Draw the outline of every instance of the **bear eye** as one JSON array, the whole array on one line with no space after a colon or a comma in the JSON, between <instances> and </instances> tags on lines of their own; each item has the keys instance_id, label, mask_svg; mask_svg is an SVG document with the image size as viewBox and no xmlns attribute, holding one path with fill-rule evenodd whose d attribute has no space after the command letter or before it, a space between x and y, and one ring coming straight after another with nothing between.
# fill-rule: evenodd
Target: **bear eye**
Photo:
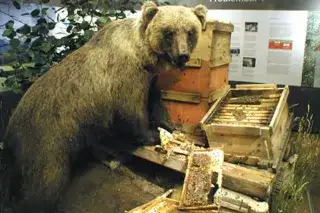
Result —
<instances>
[{"instance_id":1,"label":"bear eye","mask_svg":"<svg viewBox=\"0 0 320 213\"><path fill-rule=\"evenodd\" d=\"M195 34L195 29L191 29L193 30L188 31L188 35L189 37L193 37Z\"/></svg>"},{"instance_id":2,"label":"bear eye","mask_svg":"<svg viewBox=\"0 0 320 213\"><path fill-rule=\"evenodd\" d=\"M173 36L173 32L167 29L166 28L163 32L164 37L168 39L172 38Z\"/></svg>"}]
</instances>

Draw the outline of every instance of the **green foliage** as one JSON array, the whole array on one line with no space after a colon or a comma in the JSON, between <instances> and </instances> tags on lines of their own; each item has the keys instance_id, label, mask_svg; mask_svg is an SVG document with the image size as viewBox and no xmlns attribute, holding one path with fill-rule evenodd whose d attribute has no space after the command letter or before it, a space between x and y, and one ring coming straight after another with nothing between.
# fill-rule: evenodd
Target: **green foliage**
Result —
<instances>
[{"instance_id":1,"label":"green foliage","mask_svg":"<svg viewBox=\"0 0 320 213\"><path fill-rule=\"evenodd\" d=\"M293 181L290 184L280 188L280 192L274 197L275 201L274 212L289 213L297 213L302 211L300 207L305 199L305 195L306 189L315 185L319 184L320 172L320 138L318 134L312 134L311 130L313 125L313 116L310 112L310 108L308 105L308 111L300 120L297 134L292 137L294 140L292 153L298 154L298 158L296 163Z\"/></svg>"},{"instance_id":2,"label":"green foliage","mask_svg":"<svg viewBox=\"0 0 320 213\"><path fill-rule=\"evenodd\" d=\"M44 74L54 65L62 60L68 54L84 45L93 35L96 31L104 25L109 23L113 19L121 19L126 18L125 11L135 12L134 7L139 3L132 0L121 1L99 0L61 0L63 6L54 12L58 17L54 19L48 14L54 9L49 6L50 0L39 0L38 8L22 15L31 17L36 20L36 24L32 26L25 24L18 28L16 26L17 19L10 20L6 23L4 31L2 35L10 40L11 49L5 54L12 61L11 65L14 70L6 79L3 85L14 91L21 92L25 91L36 79ZM58 38L52 35L52 32L59 23L70 25L66 28L67 34ZM11 4L18 10L22 9L20 3L14 0ZM66 10L68 15L61 14L61 10ZM25 66L26 63L35 65L32 66Z\"/></svg>"}]
</instances>

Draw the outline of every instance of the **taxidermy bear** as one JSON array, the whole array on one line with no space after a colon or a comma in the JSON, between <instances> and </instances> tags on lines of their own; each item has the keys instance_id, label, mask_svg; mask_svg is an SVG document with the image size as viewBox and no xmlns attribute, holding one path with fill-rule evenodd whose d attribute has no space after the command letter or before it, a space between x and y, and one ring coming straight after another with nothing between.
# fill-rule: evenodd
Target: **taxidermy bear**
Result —
<instances>
[{"instance_id":1,"label":"taxidermy bear","mask_svg":"<svg viewBox=\"0 0 320 213\"><path fill-rule=\"evenodd\" d=\"M156 73L166 68L183 67L189 59L191 53L197 44L199 36L206 21L207 9L203 4L192 8L181 6L158 6L152 2L145 2L142 8L141 19L127 19L114 21L100 29L88 43L70 54L37 80L26 92L11 116L4 139L5 149L9 151L12 158L10 162L10 197L14 197L21 212L53 212L57 202L70 183L71 171L73 164L82 150L90 150L94 140L85 140L91 135L95 135L98 130L107 134L116 131L122 135L124 131L133 140L143 139L145 143L152 139L148 122L148 98L150 83Z\"/></svg>"}]
</instances>

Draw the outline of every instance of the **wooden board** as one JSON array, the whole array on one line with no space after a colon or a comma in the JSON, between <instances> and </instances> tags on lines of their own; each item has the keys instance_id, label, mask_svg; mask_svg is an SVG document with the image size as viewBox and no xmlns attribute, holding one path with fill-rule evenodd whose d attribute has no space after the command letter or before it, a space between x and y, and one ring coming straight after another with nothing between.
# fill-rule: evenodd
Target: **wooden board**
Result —
<instances>
[{"instance_id":1,"label":"wooden board","mask_svg":"<svg viewBox=\"0 0 320 213\"><path fill-rule=\"evenodd\" d=\"M221 208L222 208L237 212L250 213L268 213L269 211L269 206L267 202L259 202L247 196L231 191L227 189L222 188L218 194L217 196L220 203Z\"/></svg>"},{"instance_id":2,"label":"wooden board","mask_svg":"<svg viewBox=\"0 0 320 213\"><path fill-rule=\"evenodd\" d=\"M255 170L236 165L230 163L224 162L223 165L223 186L228 189L237 192L250 196L259 198L265 200L270 196L271 191L273 183L275 179L275 175L269 172L262 170ZM133 148L126 146L121 147L114 144L112 147L107 147L107 151L108 150L122 151L123 152L130 153L136 156L146 160L166 167L179 172L185 173L187 166L187 158L185 155L181 155L171 154L168 159L166 154L162 154L156 151L155 152L155 147L151 146L152 147L147 146L138 148L131 152L127 150L133 150ZM106 148L101 147L100 150L106 149Z\"/></svg>"},{"instance_id":3,"label":"wooden board","mask_svg":"<svg viewBox=\"0 0 320 213\"><path fill-rule=\"evenodd\" d=\"M168 90L161 90L161 98L164 100L178 101L182 102L191 103L199 104L201 101L201 97L199 93L192 93L180 92Z\"/></svg>"}]
</instances>

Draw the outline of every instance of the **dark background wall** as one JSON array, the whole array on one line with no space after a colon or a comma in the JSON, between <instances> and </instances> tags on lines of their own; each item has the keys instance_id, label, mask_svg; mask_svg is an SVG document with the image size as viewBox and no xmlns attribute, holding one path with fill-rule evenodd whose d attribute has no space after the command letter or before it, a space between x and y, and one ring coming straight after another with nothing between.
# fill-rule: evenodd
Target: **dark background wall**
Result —
<instances>
[{"instance_id":1,"label":"dark background wall","mask_svg":"<svg viewBox=\"0 0 320 213\"><path fill-rule=\"evenodd\" d=\"M194 6L200 3L206 5L210 9L235 9L258 10L320 10L320 0L210 0L177 0L168 2L173 2L181 4L185 4L189 6Z\"/></svg>"}]
</instances>

